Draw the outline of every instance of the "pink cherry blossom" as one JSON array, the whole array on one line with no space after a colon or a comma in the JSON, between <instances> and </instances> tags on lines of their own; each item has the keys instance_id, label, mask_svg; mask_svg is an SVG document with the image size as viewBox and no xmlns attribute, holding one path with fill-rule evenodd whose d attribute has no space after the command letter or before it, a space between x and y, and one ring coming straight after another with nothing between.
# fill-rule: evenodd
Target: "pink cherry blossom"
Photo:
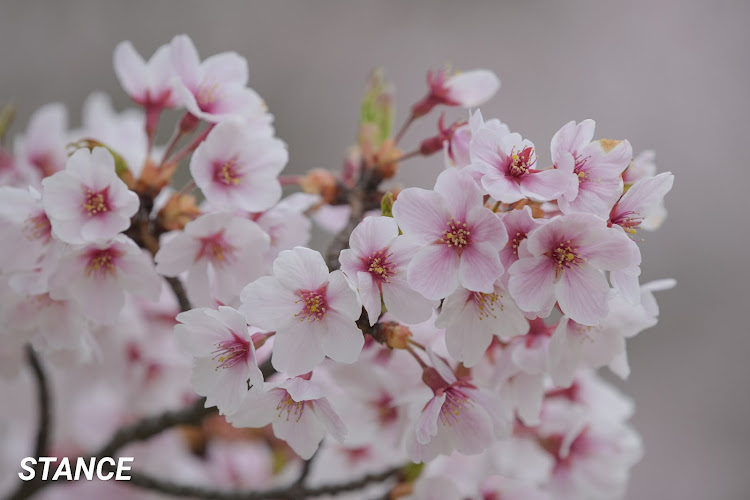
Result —
<instances>
[{"instance_id":1,"label":"pink cherry blossom","mask_svg":"<svg viewBox=\"0 0 750 500\"><path fill-rule=\"evenodd\" d=\"M113 60L115 72L120 83L126 92L134 101L148 110L170 108L175 107L177 103L173 82L174 73L170 57L170 45L160 46L147 62L145 61L135 49L130 41L123 41L115 48Z\"/></svg>"},{"instance_id":2,"label":"pink cherry blossom","mask_svg":"<svg viewBox=\"0 0 750 500\"><path fill-rule=\"evenodd\" d=\"M166 238L155 258L157 272L166 276L177 276L183 272L187 272L186 290L191 301L196 305L213 306L218 302L222 304L230 304L235 303L241 290L247 283L264 274L263 256L269 246L269 238L257 224L245 218L226 213L218 212L204 215L186 224L184 230Z\"/></svg>"},{"instance_id":3,"label":"pink cherry blossom","mask_svg":"<svg viewBox=\"0 0 750 500\"><path fill-rule=\"evenodd\" d=\"M247 87L248 69L246 60L235 52L226 52L214 55L201 62L197 50L188 35L178 35L171 41L170 50L173 68L178 77L174 81L177 95L189 112L195 116L210 122L218 122L228 117L235 116L247 120L265 120L266 105L255 91Z\"/></svg>"},{"instance_id":4,"label":"pink cherry blossom","mask_svg":"<svg viewBox=\"0 0 750 500\"><path fill-rule=\"evenodd\" d=\"M628 141L617 141L606 139L591 142L594 134L595 122L591 120L585 120L577 125L573 120L564 126L553 136L551 144L553 162L556 169L568 174L570 179L569 188L558 201L559 206L563 213L586 212L604 217L611 206L622 193L623 183L620 176L630 163L632 156L632 149Z\"/></svg>"},{"instance_id":5,"label":"pink cherry blossom","mask_svg":"<svg viewBox=\"0 0 750 500\"><path fill-rule=\"evenodd\" d=\"M431 353L430 357L436 367L429 369L423 378L429 377L434 395L425 405L406 439L407 452L411 460L418 462L428 462L440 455L450 455L454 450L466 455L478 454L486 450L495 439L506 436L511 428L501 399L493 392L476 386L467 380L458 380L453 372L446 364Z\"/></svg>"},{"instance_id":6,"label":"pink cherry blossom","mask_svg":"<svg viewBox=\"0 0 750 500\"><path fill-rule=\"evenodd\" d=\"M4 186L0 188L0 241L12 243L0 245L0 270L6 273L17 271L27 271L35 268L52 242L51 226L48 218L42 207L41 196L34 188L23 189Z\"/></svg>"},{"instance_id":7,"label":"pink cherry blossom","mask_svg":"<svg viewBox=\"0 0 750 500\"><path fill-rule=\"evenodd\" d=\"M46 105L34 112L24 135L16 138L14 144L16 161L15 165L27 183L38 188L42 179L62 170L67 159L66 145L68 141L67 132L67 110L61 103L52 103Z\"/></svg>"},{"instance_id":8,"label":"pink cherry blossom","mask_svg":"<svg viewBox=\"0 0 750 500\"><path fill-rule=\"evenodd\" d=\"M387 310L397 319L409 324L418 323L428 319L437 303L427 299L409 287L406 277L407 266L417 249L403 237L398 237L399 231L396 221L389 217L367 217L353 230L350 239L350 249L343 250L340 255L341 269L357 287L364 306L367 311L371 327L377 322L381 312L381 296Z\"/></svg>"},{"instance_id":9,"label":"pink cherry blossom","mask_svg":"<svg viewBox=\"0 0 750 500\"><path fill-rule=\"evenodd\" d=\"M329 272L320 253L303 247L297 247L280 253L273 265L273 276L262 277L251 283L242 291L240 311L244 313L251 324L267 331L275 331L272 361L275 368L294 376L309 372L327 356L338 362L351 363L356 361L364 344L363 334L354 322L360 317L362 305L355 290L341 271Z\"/></svg>"},{"instance_id":10,"label":"pink cherry blossom","mask_svg":"<svg viewBox=\"0 0 750 500\"><path fill-rule=\"evenodd\" d=\"M67 299L75 301L87 317L102 323L114 323L124 303L126 291L154 301L159 297L162 283L149 258L133 241L121 234L106 242L73 247L61 259L54 274L50 279L50 295L54 300Z\"/></svg>"},{"instance_id":11,"label":"pink cherry blossom","mask_svg":"<svg viewBox=\"0 0 750 500\"><path fill-rule=\"evenodd\" d=\"M233 120L225 120L214 127L192 156L190 163L190 171L196 183L208 201L220 208L227 209L238 209L250 212L259 212L269 208L279 201L282 191L277 176L287 163L288 154L284 144L280 140L262 135L257 135L241 121Z\"/></svg>"},{"instance_id":12,"label":"pink cherry blossom","mask_svg":"<svg viewBox=\"0 0 750 500\"><path fill-rule=\"evenodd\" d=\"M415 255L408 267L407 275L409 286L429 299L441 299L451 294L459 285L469 290L487 293L492 292L495 280L502 274L503 268L499 258L499 250L507 243L507 234L502 224L492 211L484 207L481 192L470 175L456 169L447 169L438 176L434 192L418 188L409 188L401 192L393 206L393 214L404 234L423 247Z\"/></svg>"},{"instance_id":13,"label":"pink cherry blossom","mask_svg":"<svg viewBox=\"0 0 750 500\"><path fill-rule=\"evenodd\" d=\"M557 300L563 313L581 324L594 326L608 314L607 301L609 286L602 270L614 270L626 268L633 263L628 240L624 233L607 227L604 220L589 214L573 214L557 218L532 232L526 242L527 256L522 256L510 269L509 289L518 306L524 311L538 313L543 317L547 316Z\"/></svg>"},{"instance_id":14,"label":"pink cherry blossom","mask_svg":"<svg viewBox=\"0 0 750 500\"><path fill-rule=\"evenodd\" d=\"M261 391L263 383L263 376L258 366L254 344L243 315L229 307L222 306L215 310L208 308L200 308L181 313L176 318L181 324L175 325L175 334L183 351L194 357L192 377L193 386L198 394L206 397L206 407L217 406L222 414L226 414L235 411L246 394L248 390Z\"/></svg>"},{"instance_id":15,"label":"pink cherry blossom","mask_svg":"<svg viewBox=\"0 0 750 500\"><path fill-rule=\"evenodd\" d=\"M445 341L448 351L452 357L470 367L476 364L484 354L495 335L504 338L525 334L529 329L529 324L522 312L517 308L510 294L497 282L492 293L473 292L460 287L444 300L438 317L435 323L436 328L445 328Z\"/></svg>"},{"instance_id":16,"label":"pink cherry blossom","mask_svg":"<svg viewBox=\"0 0 750 500\"><path fill-rule=\"evenodd\" d=\"M343 442L347 432L346 427L319 387L304 378L297 377L288 379L280 384L272 384L259 395L248 393L237 411L227 416L227 420L236 427L262 427L271 423L275 436L286 441L295 452L303 459L309 459L317 449L321 440L328 434L338 441Z\"/></svg>"},{"instance_id":17,"label":"pink cherry blossom","mask_svg":"<svg viewBox=\"0 0 750 500\"><path fill-rule=\"evenodd\" d=\"M498 214L506 229L508 236L508 242L500 252L501 263L505 269L509 269L519 258L520 247L522 242L527 239L528 235L535 229L545 224L548 220L534 218L530 207L524 206L522 209ZM509 276L506 272L501 278L506 289Z\"/></svg>"},{"instance_id":18,"label":"pink cherry blossom","mask_svg":"<svg viewBox=\"0 0 750 500\"><path fill-rule=\"evenodd\" d=\"M78 244L105 241L130 227L130 218L137 212L139 205L138 196L129 190L123 181L116 175L114 158L106 148L97 147L90 151L84 148L76 151L68 160L65 170L43 180L43 204L51 225L54 236L67 243Z\"/></svg>"},{"instance_id":19,"label":"pink cherry blossom","mask_svg":"<svg viewBox=\"0 0 750 500\"><path fill-rule=\"evenodd\" d=\"M652 150L644 150L633 158L631 162L622 174L623 182L627 185L632 184L645 177L652 177L656 175L655 152Z\"/></svg>"},{"instance_id":20,"label":"pink cherry blossom","mask_svg":"<svg viewBox=\"0 0 750 500\"><path fill-rule=\"evenodd\" d=\"M570 177L561 171L554 169L539 170L535 168L537 160L534 145L516 133L506 134L504 130L485 126L473 132L470 148L472 164L467 168L477 176L486 192L496 200L506 203L513 203L525 198L531 198L543 201L554 199L562 193L569 189Z\"/></svg>"},{"instance_id":21,"label":"pink cherry blossom","mask_svg":"<svg viewBox=\"0 0 750 500\"><path fill-rule=\"evenodd\" d=\"M467 108L477 107L489 100L500 89L500 81L494 72L484 69L453 73L447 66L435 72L429 71L427 77L429 92L425 98L413 106L412 110L413 116L421 116L427 113L435 106L441 104L451 106L459 106Z\"/></svg>"},{"instance_id":22,"label":"pink cherry blossom","mask_svg":"<svg viewBox=\"0 0 750 500\"><path fill-rule=\"evenodd\" d=\"M294 193L285 198L265 212L251 214L251 218L270 236L270 246L264 258L270 273L273 261L281 251L291 249L297 246L306 246L311 238L312 221L305 215L306 210L318 201L318 197L304 193Z\"/></svg>"}]
</instances>

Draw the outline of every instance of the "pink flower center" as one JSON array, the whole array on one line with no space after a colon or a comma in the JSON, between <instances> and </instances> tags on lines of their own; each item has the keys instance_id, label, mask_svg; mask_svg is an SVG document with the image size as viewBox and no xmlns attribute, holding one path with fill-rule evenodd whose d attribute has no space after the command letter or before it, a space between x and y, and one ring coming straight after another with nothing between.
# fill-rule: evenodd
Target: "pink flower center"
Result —
<instances>
[{"instance_id":1,"label":"pink flower center","mask_svg":"<svg viewBox=\"0 0 750 500\"><path fill-rule=\"evenodd\" d=\"M204 258L208 259L211 263L218 267L231 263L235 252L236 248L228 243L223 237L224 231L222 230L210 236L201 238L200 239L201 246L196 259L197 260Z\"/></svg>"},{"instance_id":2,"label":"pink flower center","mask_svg":"<svg viewBox=\"0 0 750 500\"><path fill-rule=\"evenodd\" d=\"M580 184L588 180L588 176L586 171L582 170L590 158L590 156L582 157L579 153L575 158L574 172L576 175Z\"/></svg>"},{"instance_id":3,"label":"pink flower center","mask_svg":"<svg viewBox=\"0 0 750 500\"><path fill-rule=\"evenodd\" d=\"M643 221L643 217L638 213L631 211L619 213L614 218L610 220L610 225L617 225L623 228L628 234L635 235L637 229Z\"/></svg>"},{"instance_id":4,"label":"pink flower center","mask_svg":"<svg viewBox=\"0 0 750 500\"><path fill-rule=\"evenodd\" d=\"M203 111L210 112L210 109L215 102L219 99L221 95L219 82L214 80L210 82L205 82L200 85L197 92L196 98L199 108Z\"/></svg>"},{"instance_id":5,"label":"pink flower center","mask_svg":"<svg viewBox=\"0 0 750 500\"><path fill-rule=\"evenodd\" d=\"M301 321L307 320L309 322L320 321L324 319L327 315L328 304L326 298L326 292L327 284L314 291L306 291L302 290L297 292L299 299L295 303L302 302L303 306L300 312L294 316L299 317Z\"/></svg>"},{"instance_id":6,"label":"pink flower center","mask_svg":"<svg viewBox=\"0 0 750 500\"><path fill-rule=\"evenodd\" d=\"M534 151L533 147L527 147L519 152L515 152L515 148L512 150L510 155L511 163L509 167L509 172L512 177L521 177L531 172L531 167L535 164L536 160L535 157L532 161L531 157Z\"/></svg>"},{"instance_id":7,"label":"pink flower center","mask_svg":"<svg viewBox=\"0 0 750 500\"><path fill-rule=\"evenodd\" d=\"M474 406L474 402L469 397L466 393L455 387L451 386L445 389L446 398L441 408L439 416L439 422L445 426L453 426L458 422L462 412L468 410Z\"/></svg>"},{"instance_id":8,"label":"pink flower center","mask_svg":"<svg viewBox=\"0 0 750 500\"><path fill-rule=\"evenodd\" d=\"M445 224L449 227L442 232L442 237L440 238L440 242L456 249L456 250L460 250L471 244L470 231L466 223L457 221L453 218Z\"/></svg>"},{"instance_id":9,"label":"pink flower center","mask_svg":"<svg viewBox=\"0 0 750 500\"><path fill-rule=\"evenodd\" d=\"M214 164L214 181L225 186L237 186L244 175L238 171L236 161L233 159L226 162Z\"/></svg>"},{"instance_id":10,"label":"pink flower center","mask_svg":"<svg viewBox=\"0 0 750 500\"><path fill-rule=\"evenodd\" d=\"M557 272L563 272L567 269L580 266L586 260L581 255L577 248L578 247L571 246L571 241L569 240L560 243L551 251L551 257L556 261L557 267Z\"/></svg>"},{"instance_id":11,"label":"pink flower center","mask_svg":"<svg viewBox=\"0 0 750 500\"><path fill-rule=\"evenodd\" d=\"M377 413L378 420L381 426L385 426L395 421L398 416L398 409L394 404L393 398L390 394L383 392L379 398L371 402L371 405Z\"/></svg>"},{"instance_id":12,"label":"pink flower center","mask_svg":"<svg viewBox=\"0 0 750 500\"><path fill-rule=\"evenodd\" d=\"M390 260L392 254L388 252L388 247L374 252L373 252L365 263L372 276L378 281L387 283L390 282L390 278L395 274L395 267Z\"/></svg>"},{"instance_id":13,"label":"pink flower center","mask_svg":"<svg viewBox=\"0 0 750 500\"><path fill-rule=\"evenodd\" d=\"M245 362L248 358L250 347L250 343L240 337L231 331L233 338L219 342L215 344L216 349L212 352L213 356L212 359L218 362L216 370L230 368L240 363Z\"/></svg>"},{"instance_id":14,"label":"pink flower center","mask_svg":"<svg viewBox=\"0 0 750 500\"><path fill-rule=\"evenodd\" d=\"M98 279L102 279L107 277L116 273L116 262L122 253L111 247L104 249L92 249L84 255L87 262L85 269L85 273L89 276L93 276Z\"/></svg>"},{"instance_id":15,"label":"pink flower center","mask_svg":"<svg viewBox=\"0 0 750 500\"><path fill-rule=\"evenodd\" d=\"M111 210L108 193L109 187L106 187L99 191L95 191L87 187L84 190L84 199L82 203L83 212L90 217L102 215Z\"/></svg>"},{"instance_id":16,"label":"pink flower center","mask_svg":"<svg viewBox=\"0 0 750 500\"><path fill-rule=\"evenodd\" d=\"M49 220L44 211L40 211L35 215L30 216L26 219L24 229L28 239L33 240L43 239L48 242L51 238L51 225Z\"/></svg>"},{"instance_id":17,"label":"pink flower center","mask_svg":"<svg viewBox=\"0 0 750 500\"><path fill-rule=\"evenodd\" d=\"M39 171L42 177L47 177L55 173L58 169L51 155L45 152L33 155L29 160L32 165Z\"/></svg>"},{"instance_id":18,"label":"pink flower center","mask_svg":"<svg viewBox=\"0 0 750 500\"><path fill-rule=\"evenodd\" d=\"M290 394L287 392L285 396L280 400L276 407L278 417L282 418L284 412L286 412L286 419L288 422L291 418L295 418L295 422L299 422L303 414L307 401L299 401L301 402L294 401Z\"/></svg>"},{"instance_id":19,"label":"pink flower center","mask_svg":"<svg viewBox=\"0 0 750 500\"><path fill-rule=\"evenodd\" d=\"M517 256L518 256L518 249L522 241L527 238L527 233L525 233L517 232L515 237L509 242L513 250L513 254Z\"/></svg>"},{"instance_id":20,"label":"pink flower center","mask_svg":"<svg viewBox=\"0 0 750 500\"><path fill-rule=\"evenodd\" d=\"M496 314L504 310L504 305L500 300L504 295L497 293L490 293L472 292L470 296L471 300L473 300L476 306L480 320L491 317L496 319L497 315Z\"/></svg>"}]
</instances>

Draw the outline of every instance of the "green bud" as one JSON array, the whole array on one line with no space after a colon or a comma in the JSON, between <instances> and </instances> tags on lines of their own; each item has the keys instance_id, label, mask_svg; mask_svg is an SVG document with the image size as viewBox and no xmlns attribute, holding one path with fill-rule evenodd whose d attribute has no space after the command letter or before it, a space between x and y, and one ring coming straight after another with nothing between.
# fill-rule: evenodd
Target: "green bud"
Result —
<instances>
[{"instance_id":1,"label":"green bud","mask_svg":"<svg viewBox=\"0 0 750 500\"><path fill-rule=\"evenodd\" d=\"M371 73L366 86L360 109L360 143L367 140L368 144L359 144L366 149L377 150L392 133L394 117L393 85L384 80L384 71L381 67Z\"/></svg>"},{"instance_id":2,"label":"green bud","mask_svg":"<svg viewBox=\"0 0 750 500\"><path fill-rule=\"evenodd\" d=\"M381 211L383 216L389 217L393 217L392 209L394 201L393 193L389 191L382 197L381 202Z\"/></svg>"},{"instance_id":3,"label":"green bud","mask_svg":"<svg viewBox=\"0 0 750 500\"><path fill-rule=\"evenodd\" d=\"M414 482L420 475L424 467L424 463L410 463L402 468L403 477L405 482Z\"/></svg>"},{"instance_id":4,"label":"green bud","mask_svg":"<svg viewBox=\"0 0 750 500\"><path fill-rule=\"evenodd\" d=\"M16 110L15 106L12 102L5 105L0 111L0 141L3 141L7 132L11 125L15 117Z\"/></svg>"}]
</instances>

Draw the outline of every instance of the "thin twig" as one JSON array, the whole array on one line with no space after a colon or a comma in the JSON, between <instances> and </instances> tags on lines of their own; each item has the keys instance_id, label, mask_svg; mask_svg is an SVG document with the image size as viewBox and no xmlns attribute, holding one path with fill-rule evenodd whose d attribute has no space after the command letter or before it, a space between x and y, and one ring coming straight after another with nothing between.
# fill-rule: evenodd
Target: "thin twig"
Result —
<instances>
[{"instance_id":1,"label":"thin twig","mask_svg":"<svg viewBox=\"0 0 750 500\"><path fill-rule=\"evenodd\" d=\"M302 487L310 473L312 466L314 460L318 454L319 448L318 448L309 459L303 461L302 469L298 478L294 484L296 486Z\"/></svg>"},{"instance_id":2,"label":"thin twig","mask_svg":"<svg viewBox=\"0 0 750 500\"><path fill-rule=\"evenodd\" d=\"M264 491L235 491L217 490L204 487L181 485L149 476L135 471L131 473L130 485L169 495L180 497L189 497L201 499L230 500L290 500L305 499L325 495L335 495L341 493L359 490L373 483L384 481L395 476L402 470L402 466L388 469L379 473L369 474L351 482L307 488L295 484L290 486L275 488Z\"/></svg>"}]
</instances>

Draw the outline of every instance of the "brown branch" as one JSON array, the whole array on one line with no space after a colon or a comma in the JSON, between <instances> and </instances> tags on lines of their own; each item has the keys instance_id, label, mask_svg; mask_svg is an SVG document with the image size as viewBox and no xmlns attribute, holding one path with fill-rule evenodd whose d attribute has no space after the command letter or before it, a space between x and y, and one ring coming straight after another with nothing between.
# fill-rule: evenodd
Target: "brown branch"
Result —
<instances>
[{"instance_id":1,"label":"brown branch","mask_svg":"<svg viewBox=\"0 0 750 500\"><path fill-rule=\"evenodd\" d=\"M35 446L34 451L34 456L39 457L46 456L49 445L52 422L51 397L46 374L41 361L31 345L27 345L26 350L27 360L31 368L37 383L38 389L38 426ZM27 498L34 491L44 484L41 479L41 474L36 473L40 463L34 464L34 479L27 481L21 483L16 490L10 493L7 497L8 500L19 500Z\"/></svg>"},{"instance_id":2,"label":"brown branch","mask_svg":"<svg viewBox=\"0 0 750 500\"><path fill-rule=\"evenodd\" d=\"M361 489L372 483L384 481L395 476L402 470L402 466L391 468L381 472L367 475L350 482L309 488L296 484L289 486L270 489L263 491L234 491L218 490L202 487L181 485L149 476L138 472L132 472L130 481L131 485L168 495L180 497L189 497L201 499L228 500L292 500L305 499L325 495L334 495Z\"/></svg>"}]
</instances>

